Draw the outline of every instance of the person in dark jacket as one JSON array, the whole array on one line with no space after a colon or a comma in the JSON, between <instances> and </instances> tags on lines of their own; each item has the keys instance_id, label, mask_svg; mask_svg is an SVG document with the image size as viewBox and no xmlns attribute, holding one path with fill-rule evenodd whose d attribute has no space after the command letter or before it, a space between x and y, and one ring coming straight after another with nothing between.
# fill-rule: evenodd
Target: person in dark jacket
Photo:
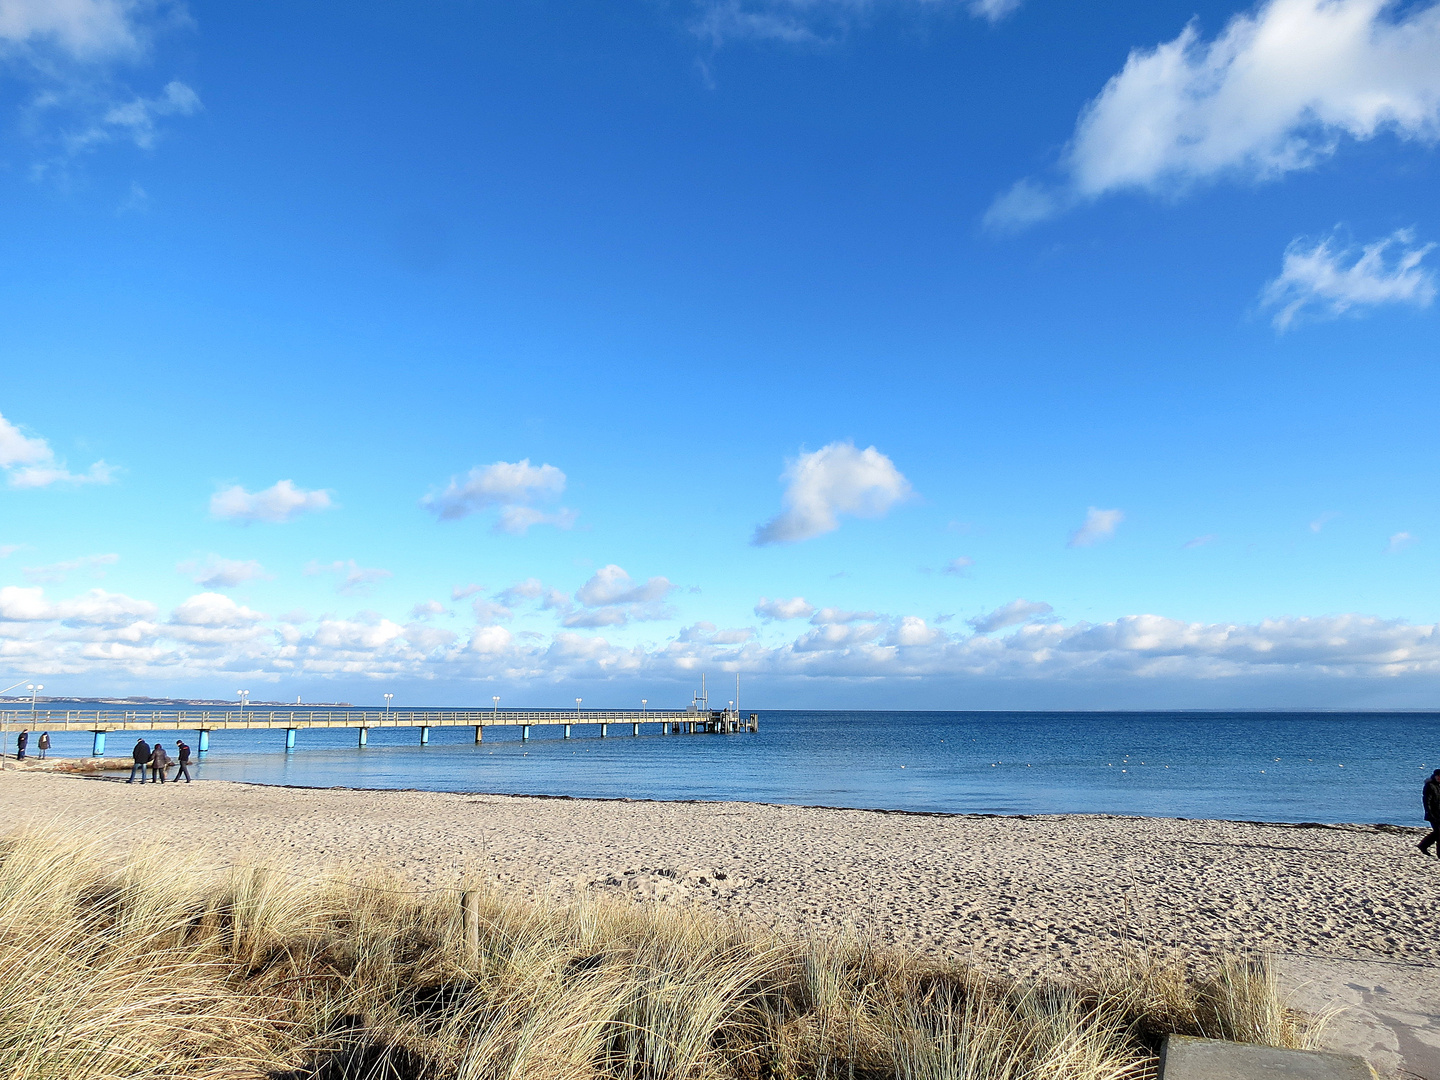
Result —
<instances>
[{"instance_id":1,"label":"person in dark jacket","mask_svg":"<svg viewBox=\"0 0 1440 1080\"><path fill-rule=\"evenodd\" d=\"M166 783L166 772L169 762L168 755L164 749L163 744L157 741L153 749L151 763L151 782Z\"/></svg>"},{"instance_id":2,"label":"person in dark jacket","mask_svg":"<svg viewBox=\"0 0 1440 1080\"><path fill-rule=\"evenodd\" d=\"M142 784L146 781L146 769L152 758L152 748L141 738L136 744L133 750L133 762L130 777L126 782L130 783L134 781L137 770Z\"/></svg>"},{"instance_id":3,"label":"person in dark jacket","mask_svg":"<svg viewBox=\"0 0 1440 1080\"><path fill-rule=\"evenodd\" d=\"M1431 829L1430 833L1418 843L1422 853L1428 853L1429 848L1440 843L1440 769L1436 769L1425 783L1422 794L1422 801L1425 819L1429 822ZM1437 847L1437 856L1440 856L1440 847Z\"/></svg>"},{"instance_id":4,"label":"person in dark jacket","mask_svg":"<svg viewBox=\"0 0 1440 1080\"><path fill-rule=\"evenodd\" d=\"M182 775L189 784L191 779L188 769L191 753L191 749L184 741L177 740L176 744L178 769L172 781L178 783Z\"/></svg>"},{"instance_id":5,"label":"person in dark jacket","mask_svg":"<svg viewBox=\"0 0 1440 1080\"><path fill-rule=\"evenodd\" d=\"M51 745L50 737L48 732L42 732L39 737L37 745L38 749L38 758L42 760L47 757L47 753Z\"/></svg>"},{"instance_id":6,"label":"person in dark jacket","mask_svg":"<svg viewBox=\"0 0 1440 1080\"><path fill-rule=\"evenodd\" d=\"M16 761L25 760L27 750L29 734L27 729L22 729L17 738L17 750Z\"/></svg>"}]
</instances>

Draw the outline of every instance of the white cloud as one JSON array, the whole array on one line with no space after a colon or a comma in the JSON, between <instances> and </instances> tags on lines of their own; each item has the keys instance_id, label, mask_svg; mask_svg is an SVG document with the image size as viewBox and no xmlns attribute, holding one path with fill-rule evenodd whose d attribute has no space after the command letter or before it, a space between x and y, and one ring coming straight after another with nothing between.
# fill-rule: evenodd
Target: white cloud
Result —
<instances>
[{"instance_id":1,"label":"white cloud","mask_svg":"<svg viewBox=\"0 0 1440 1080\"><path fill-rule=\"evenodd\" d=\"M177 564L176 569L180 573L191 575L194 582L208 589L237 587L250 581L273 578L257 560L232 560L211 553L203 563L193 560Z\"/></svg>"},{"instance_id":2,"label":"white cloud","mask_svg":"<svg viewBox=\"0 0 1440 1080\"><path fill-rule=\"evenodd\" d=\"M818 626L847 624L859 622L873 622L880 618L879 613L872 611L853 611L831 607L826 607L815 612L810 620L812 624Z\"/></svg>"},{"instance_id":3,"label":"white cloud","mask_svg":"<svg viewBox=\"0 0 1440 1080\"><path fill-rule=\"evenodd\" d=\"M453 586L451 590L452 600L458 601L469 597L484 590L484 586L479 584L471 583L461 586Z\"/></svg>"},{"instance_id":4,"label":"white cloud","mask_svg":"<svg viewBox=\"0 0 1440 1080\"><path fill-rule=\"evenodd\" d=\"M1298 238L1287 247L1280 275L1267 284L1261 295L1264 306L1278 308L1272 323L1282 332L1303 317L1330 318L1384 304L1405 304L1421 308L1429 306L1437 296L1434 272L1421 266L1422 259L1437 246L1433 243L1418 245L1411 229L1402 229L1363 247L1337 246L1332 237L1310 242Z\"/></svg>"},{"instance_id":5,"label":"white cloud","mask_svg":"<svg viewBox=\"0 0 1440 1080\"><path fill-rule=\"evenodd\" d=\"M988 219L992 225L1022 225L1078 201L1126 188L1165 192L1228 175L1261 181L1313 166L1335 153L1345 138L1366 140L1388 131L1403 139L1432 142L1440 130L1440 5L1382 0L1267 0L1255 12L1234 16L1216 38L1206 42L1193 22L1170 42L1131 52L1124 66L1082 112L1063 161L1064 181L1054 189L1025 180L995 202Z\"/></svg>"},{"instance_id":6,"label":"white cloud","mask_svg":"<svg viewBox=\"0 0 1440 1080\"><path fill-rule=\"evenodd\" d=\"M130 56L140 51L142 33L136 22L138 4L121 0L5 0L0 6L0 39L9 48L46 45L56 48L75 59L85 61Z\"/></svg>"},{"instance_id":7,"label":"white cloud","mask_svg":"<svg viewBox=\"0 0 1440 1080\"><path fill-rule=\"evenodd\" d=\"M41 587L27 588L8 586L0 589L0 621L15 622L57 621L73 624L113 625L139 619L149 619L158 610L155 604L99 589L93 589L72 599L53 603L47 600Z\"/></svg>"},{"instance_id":8,"label":"white cloud","mask_svg":"<svg viewBox=\"0 0 1440 1080\"><path fill-rule=\"evenodd\" d=\"M316 576L324 574L335 574L340 577L336 587L337 593L348 596L358 596L368 594L377 582L393 577L393 572L378 568L361 568L355 560L337 560L329 564L323 564L313 561L306 565L304 572L307 576Z\"/></svg>"},{"instance_id":9,"label":"white cloud","mask_svg":"<svg viewBox=\"0 0 1440 1080\"><path fill-rule=\"evenodd\" d=\"M792 543L822 535L838 528L840 514L876 519L913 495L911 485L889 458L872 446L862 451L848 442L835 442L789 461L782 477L787 483L780 514L755 530L752 544Z\"/></svg>"},{"instance_id":10,"label":"white cloud","mask_svg":"<svg viewBox=\"0 0 1440 1080\"><path fill-rule=\"evenodd\" d=\"M24 547L24 545L16 544L0 545L0 558L7 558Z\"/></svg>"},{"instance_id":11,"label":"white cloud","mask_svg":"<svg viewBox=\"0 0 1440 1080\"><path fill-rule=\"evenodd\" d=\"M1312 533L1319 533L1331 521L1341 516L1339 512L1331 511L1327 511L1322 513L1309 524L1309 528Z\"/></svg>"},{"instance_id":12,"label":"white cloud","mask_svg":"<svg viewBox=\"0 0 1440 1080\"><path fill-rule=\"evenodd\" d=\"M1125 516L1119 509L1104 510L1092 506L1088 510L1084 523L1070 535L1067 546L1072 547L1090 546L1111 537Z\"/></svg>"},{"instance_id":13,"label":"white cloud","mask_svg":"<svg viewBox=\"0 0 1440 1080\"><path fill-rule=\"evenodd\" d=\"M1389 553L1394 554L1404 550L1417 542L1417 538L1408 532L1403 531L1392 535L1389 539L1387 549Z\"/></svg>"},{"instance_id":14,"label":"white cloud","mask_svg":"<svg viewBox=\"0 0 1440 1080\"><path fill-rule=\"evenodd\" d=\"M116 470L102 460L93 463L85 473L72 474L56 456L46 440L37 436L28 436L0 414L0 469L4 470L10 487L20 489L32 489L58 484L104 484L112 481Z\"/></svg>"},{"instance_id":15,"label":"white cloud","mask_svg":"<svg viewBox=\"0 0 1440 1080\"><path fill-rule=\"evenodd\" d=\"M245 627L265 619L265 615L238 604L231 598L215 592L206 592L190 597L173 610L170 621L178 625L208 627Z\"/></svg>"},{"instance_id":16,"label":"white cloud","mask_svg":"<svg viewBox=\"0 0 1440 1080\"><path fill-rule=\"evenodd\" d=\"M762 40L794 45L812 45L836 42L884 8L897 8L915 11L957 8L991 22L999 21L1019 7L1023 0L698 0L696 16L690 26L694 33L717 48L733 40Z\"/></svg>"},{"instance_id":17,"label":"white cloud","mask_svg":"<svg viewBox=\"0 0 1440 1080\"><path fill-rule=\"evenodd\" d=\"M545 595L546 589L538 579L532 577L510 586L496 594L496 599L507 606L513 607L523 602L540 598Z\"/></svg>"},{"instance_id":18,"label":"white cloud","mask_svg":"<svg viewBox=\"0 0 1440 1080\"><path fill-rule=\"evenodd\" d=\"M50 584L62 582L71 574L80 571L89 571L94 577L104 577L104 571L99 568L116 564L119 560L119 554L108 553L81 557L76 559L40 566L23 568L22 572L27 581L33 584Z\"/></svg>"},{"instance_id":19,"label":"white cloud","mask_svg":"<svg viewBox=\"0 0 1440 1080\"><path fill-rule=\"evenodd\" d=\"M252 493L238 485L218 491L211 497L209 508L212 517L248 525L256 522L283 523L291 521L302 514L327 510L334 506L331 493L326 490L303 490L287 479L279 481L269 488Z\"/></svg>"},{"instance_id":20,"label":"white cloud","mask_svg":"<svg viewBox=\"0 0 1440 1080\"><path fill-rule=\"evenodd\" d=\"M1182 549L1193 549L1213 543L1218 538L1216 534L1206 534L1192 538L1181 545Z\"/></svg>"},{"instance_id":21,"label":"white cloud","mask_svg":"<svg viewBox=\"0 0 1440 1080\"><path fill-rule=\"evenodd\" d=\"M962 576L968 576L975 560L966 556L958 556L947 563L941 572Z\"/></svg>"},{"instance_id":22,"label":"white cloud","mask_svg":"<svg viewBox=\"0 0 1440 1080\"><path fill-rule=\"evenodd\" d=\"M494 528L499 532L522 535L535 525L549 524L562 529L572 528L578 516L577 512L563 507L550 511L541 510L534 504L557 501L565 490L567 478L561 470L549 464L534 467L527 458L515 463L497 462L485 467L475 467L463 478L453 477L442 491L428 495L421 502L442 521L457 520L474 513L490 510L498 511Z\"/></svg>"},{"instance_id":23,"label":"white cloud","mask_svg":"<svg viewBox=\"0 0 1440 1080\"><path fill-rule=\"evenodd\" d=\"M815 608L802 597L769 599L763 596L754 608L754 613L768 620L789 620L809 617L814 614Z\"/></svg>"},{"instance_id":24,"label":"white cloud","mask_svg":"<svg viewBox=\"0 0 1440 1080\"><path fill-rule=\"evenodd\" d=\"M427 621L439 615L448 615L453 614L441 602L430 600L415 604L410 611L410 617L412 621Z\"/></svg>"},{"instance_id":25,"label":"white cloud","mask_svg":"<svg viewBox=\"0 0 1440 1080\"><path fill-rule=\"evenodd\" d=\"M481 625L489 625L513 618L513 611L503 604L490 601L477 597L472 603L472 610L477 623Z\"/></svg>"},{"instance_id":26,"label":"white cloud","mask_svg":"<svg viewBox=\"0 0 1440 1080\"><path fill-rule=\"evenodd\" d=\"M968 623L977 634L989 634L1002 629L1031 622L1052 613L1053 609L1050 604L1043 602L1032 602L1020 597L988 613L969 620Z\"/></svg>"},{"instance_id":27,"label":"white cloud","mask_svg":"<svg viewBox=\"0 0 1440 1080\"><path fill-rule=\"evenodd\" d=\"M648 603L663 600L676 587L664 577L652 577L642 584L635 584L626 571L617 565L611 564L599 569L575 594L576 600L588 607L623 604Z\"/></svg>"}]
</instances>

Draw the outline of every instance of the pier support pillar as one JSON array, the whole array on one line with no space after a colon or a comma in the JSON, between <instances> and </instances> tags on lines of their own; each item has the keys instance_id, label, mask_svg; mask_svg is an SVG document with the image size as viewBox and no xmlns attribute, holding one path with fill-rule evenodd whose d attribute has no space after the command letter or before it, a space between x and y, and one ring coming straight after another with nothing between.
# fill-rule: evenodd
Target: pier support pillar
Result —
<instances>
[{"instance_id":1,"label":"pier support pillar","mask_svg":"<svg viewBox=\"0 0 1440 1080\"><path fill-rule=\"evenodd\" d=\"M92 733L93 737L92 756L97 757L104 757L106 732L98 730Z\"/></svg>"},{"instance_id":2,"label":"pier support pillar","mask_svg":"<svg viewBox=\"0 0 1440 1080\"><path fill-rule=\"evenodd\" d=\"M572 727L569 723L563 726L563 737L566 739L571 739Z\"/></svg>"},{"instance_id":3,"label":"pier support pillar","mask_svg":"<svg viewBox=\"0 0 1440 1080\"><path fill-rule=\"evenodd\" d=\"M368 743L368 728L362 727L358 729L358 746L362 748L366 747Z\"/></svg>"},{"instance_id":4,"label":"pier support pillar","mask_svg":"<svg viewBox=\"0 0 1440 1080\"><path fill-rule=\"evenodd\" d=\"M600 725L600 737L605 739L608 735L608 724L602 723Z\"/></svg>"},{"instance_id":5,"label":"pier support pillar","mask_svg":"<svg viewBox=\"0 0 1440 1080\"><path fill-rule=\"evenodd\" d=\"M420 729L420 744L423 746L428 745L430 738L430 727L426 726L422 726Z\"/></svg>"},{"instance_id":6,"label":"pier support pillar","mask_svg":"<svg viewBox=\"0 0 1440 1080\"><path fill-rule=\"evenodd\" d=\"M632 736L638 736L640 733L640 723L632 723Z\"/></svg>"},{"instance_id":7,"label":"pier support pillar","mask_svg":"<svg viewBox=\"0 0 1440 1080\"><path fill-rule=\"evenodd\" d=\"M758 733L759 728L758 719L758 714L752 713L749 718L750 722L749 727L750 732L754 733Z\"/></svg>"},{"instance_id":8,"label":"pier support pillar","mask_svg":"<svg viewBox=\"0 0 1440 1080\"><path fill-rule=\"evenodd\" d=\"M475 725L475 738L474 740L476 744L481 744L483 741L483 727L480 725Z\"/></svg>"},{"instance_id":9,"label":"pier support pillar","mask_svg":"<svg viewBox=\"0 0 1440 1080\"><path fill-rule=\"evenodd\" d=\"M197 753L205 753L209 751L210 734L209 730L202 729L198 733L198 742Z\"/></svg>"},{"instance_id":10,"label":"pier support pillar","mask_svg":"<svg viewBox=\"0 0 1440 1080\"><path fill-rule=\"evenodd\" d=\"M296 743L296 729L291 728L286 729L285 746L286 750L294 750Z\"/></svg>"},{"instance_id":11,"label":"pier support pillar","mask_svg":"<svg viewBox=\"0 0 1440 1080\"><path fill-rule=\"evenodd\" d=\"M671 733L671 725L668 721L661 723L661 735L667 735Z\"/></svg>"},{"instance_id":12,"label":"pier support pillar","mask_svg":"<svg viewBox=\"0 0 1440 1080\"><path fill-rule=\"evenodd\" d=\"M522 731L521 733L522 741L530 739L530 733L531 725L522 725Z\"/></svg>"}]
</instances>

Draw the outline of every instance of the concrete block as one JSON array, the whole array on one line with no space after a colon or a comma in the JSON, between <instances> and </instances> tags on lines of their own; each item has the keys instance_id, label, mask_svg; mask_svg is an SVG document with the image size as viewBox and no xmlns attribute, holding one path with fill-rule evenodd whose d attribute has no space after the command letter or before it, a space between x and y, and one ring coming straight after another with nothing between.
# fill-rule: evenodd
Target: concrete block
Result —
<instances>
[{"instance_id":1,"label":"concrete block","mask_svg":"<svg viewBox=\"0 0 1440 1080\"><path fill-rule=\"evenodd\" d=\"M1376 1080L1376 1075L1364 1059L1353 1055L1291 1050L1174 1035L1166 1037L1161 1060L1161 1080Z\"/></svg>"}]
</instances>

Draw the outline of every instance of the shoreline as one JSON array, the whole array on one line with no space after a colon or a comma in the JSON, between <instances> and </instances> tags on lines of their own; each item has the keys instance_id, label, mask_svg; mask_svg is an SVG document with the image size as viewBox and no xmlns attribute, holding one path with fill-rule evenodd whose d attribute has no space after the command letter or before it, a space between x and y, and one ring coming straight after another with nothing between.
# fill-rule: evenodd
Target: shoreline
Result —
<instances>
[{"instance_id":1,"label":"shoreline","mask_svg":"<svg viewBox=\"0 0 1440 1080\"><path fill-rule=\"evenodd\" d=\"M142 793L116 779L25 771L4 774L10 826L106 835L122 851L139 844L202 853L207 861L267 865L303 873L389 874L420 890L483 878L516 899L568 901L583 897L698 907L779 929L865 936L932 956L965 956L1015 973L1085 967L1088 957L1120 947L1205 955L1229 950L1290 952L1440 964L1440 859L1421 857L1414 844L1419 830L1388 826L1268 823L1097 815L957 815L732 802L599 799L388 789L308 788L214 780L179 786L147 784Z\"/></svg>"}]
</instances>

